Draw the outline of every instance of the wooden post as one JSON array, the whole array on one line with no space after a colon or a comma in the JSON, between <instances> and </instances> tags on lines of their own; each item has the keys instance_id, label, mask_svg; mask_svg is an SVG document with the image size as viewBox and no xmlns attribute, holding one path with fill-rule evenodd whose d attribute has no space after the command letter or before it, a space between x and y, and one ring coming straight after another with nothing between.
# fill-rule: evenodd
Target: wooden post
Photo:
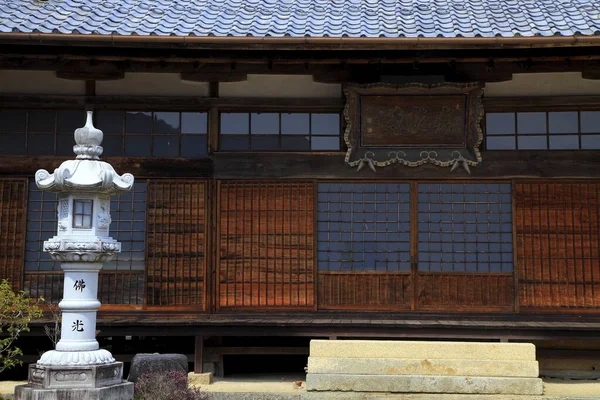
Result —
<instances>
[{"instance_id":1,"label":"wooden post","mask_svg":"<svg viewBox=\"0 0 600 400\"><path fill-rule=\"evenodd\" d=\"M204 336L195 336L195 342L194 365L194 373L198 374L203 373L203 358L204 340Z\"/></svg>"}]
</instances>

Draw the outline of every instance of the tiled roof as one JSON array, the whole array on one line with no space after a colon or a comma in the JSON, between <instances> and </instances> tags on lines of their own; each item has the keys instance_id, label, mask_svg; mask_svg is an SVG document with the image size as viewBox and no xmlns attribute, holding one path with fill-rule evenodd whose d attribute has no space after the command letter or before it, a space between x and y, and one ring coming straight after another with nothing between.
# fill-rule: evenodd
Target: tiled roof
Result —
<instances>
[{"instance_id":1,"label":"tiled roof","mask_svg":"<svg viewBox=\"0 0 600 400\"><path fill-rule=\"evenodd\" d=\"M107 0L0 0L0 32L34 32L71 34L188 36L359 37L465 37L583 35L600 35L600 0Z\"/></svg>"}]
</instances>

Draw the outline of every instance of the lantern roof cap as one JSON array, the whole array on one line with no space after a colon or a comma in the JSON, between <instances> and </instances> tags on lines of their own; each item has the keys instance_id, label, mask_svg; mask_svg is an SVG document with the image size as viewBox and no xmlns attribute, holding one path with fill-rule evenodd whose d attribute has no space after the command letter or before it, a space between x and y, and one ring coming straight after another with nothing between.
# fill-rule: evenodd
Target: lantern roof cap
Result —
<instances>
[{"instance_id":1,"label":"lantern roof cap","mask_svg":"<svg viewBox=\"0 0 600 400\"><path fill-rule=\"evenodd\" d=\"M51 175L47 170L41 169L36 172L35 177L37 186L44 191L63 193L77 192L111 194L118 194L128 192L134 185L134 175L127 173L120 176L108 162L101 161L99 157L103 151L101 144L103 137L103 132L93 126L93 112L88 110L86 123L84 127L76 129L74 134L76 145L72 148L77 156L75 160L64 161Z\"/></svg>"}]
</instances>

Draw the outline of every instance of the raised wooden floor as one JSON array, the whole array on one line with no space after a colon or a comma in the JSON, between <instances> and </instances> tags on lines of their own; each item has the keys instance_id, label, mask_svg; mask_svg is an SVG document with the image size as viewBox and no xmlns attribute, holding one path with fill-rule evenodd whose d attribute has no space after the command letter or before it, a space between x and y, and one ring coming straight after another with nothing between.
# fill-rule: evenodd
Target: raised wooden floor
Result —
<instances>
[{"instance_id":1,"label":"raised wooden floor","mask_svg":"<svg viewBox=\"0 0 600 400\"><path fill-rule=\"evenodd\" d=\"M146 336L293 336L339 338L343 337L438 338L493 339L501 340L572 339L600 339L600 315L554 315L550 314L514 315L507 314L479 315L442 315L438 314L416 315L377 313L289 313L282 312L231 314L201 314L174 312L140 313L110 313L104 312L99 314L98 326L103 336L133 335ZM41 327L47 320L33 324Z\"/></svg>"}]
</instances>

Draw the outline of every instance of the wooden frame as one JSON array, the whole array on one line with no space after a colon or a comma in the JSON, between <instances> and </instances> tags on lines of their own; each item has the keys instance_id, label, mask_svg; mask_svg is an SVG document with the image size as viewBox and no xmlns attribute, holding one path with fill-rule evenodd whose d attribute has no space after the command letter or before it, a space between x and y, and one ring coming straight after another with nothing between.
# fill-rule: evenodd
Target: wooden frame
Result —
<instances>
[{"instance_id":1,"label":"wooden frame","mask_svg":"<svg viewBox=\"0 0 600 400\"><path fill-rule=\"evenodd\" d=\"M460 161L473 167L482 161L479 146L483 139L481 120L483 116L483 107L481 102L482 88L479 84L453 84L449 83L428 85L415 83L401 85L379 84L366 85L348 85L345 89L347 101L344 113L347 124L344 139L348 148L344 161L348 166L361 168L365 163L372 168L383 167L396 163L412 167L430 163L440 166L450 166ZM382 125L381 129L371 128L370 123Z\"/></svg>"}]
</instances>

